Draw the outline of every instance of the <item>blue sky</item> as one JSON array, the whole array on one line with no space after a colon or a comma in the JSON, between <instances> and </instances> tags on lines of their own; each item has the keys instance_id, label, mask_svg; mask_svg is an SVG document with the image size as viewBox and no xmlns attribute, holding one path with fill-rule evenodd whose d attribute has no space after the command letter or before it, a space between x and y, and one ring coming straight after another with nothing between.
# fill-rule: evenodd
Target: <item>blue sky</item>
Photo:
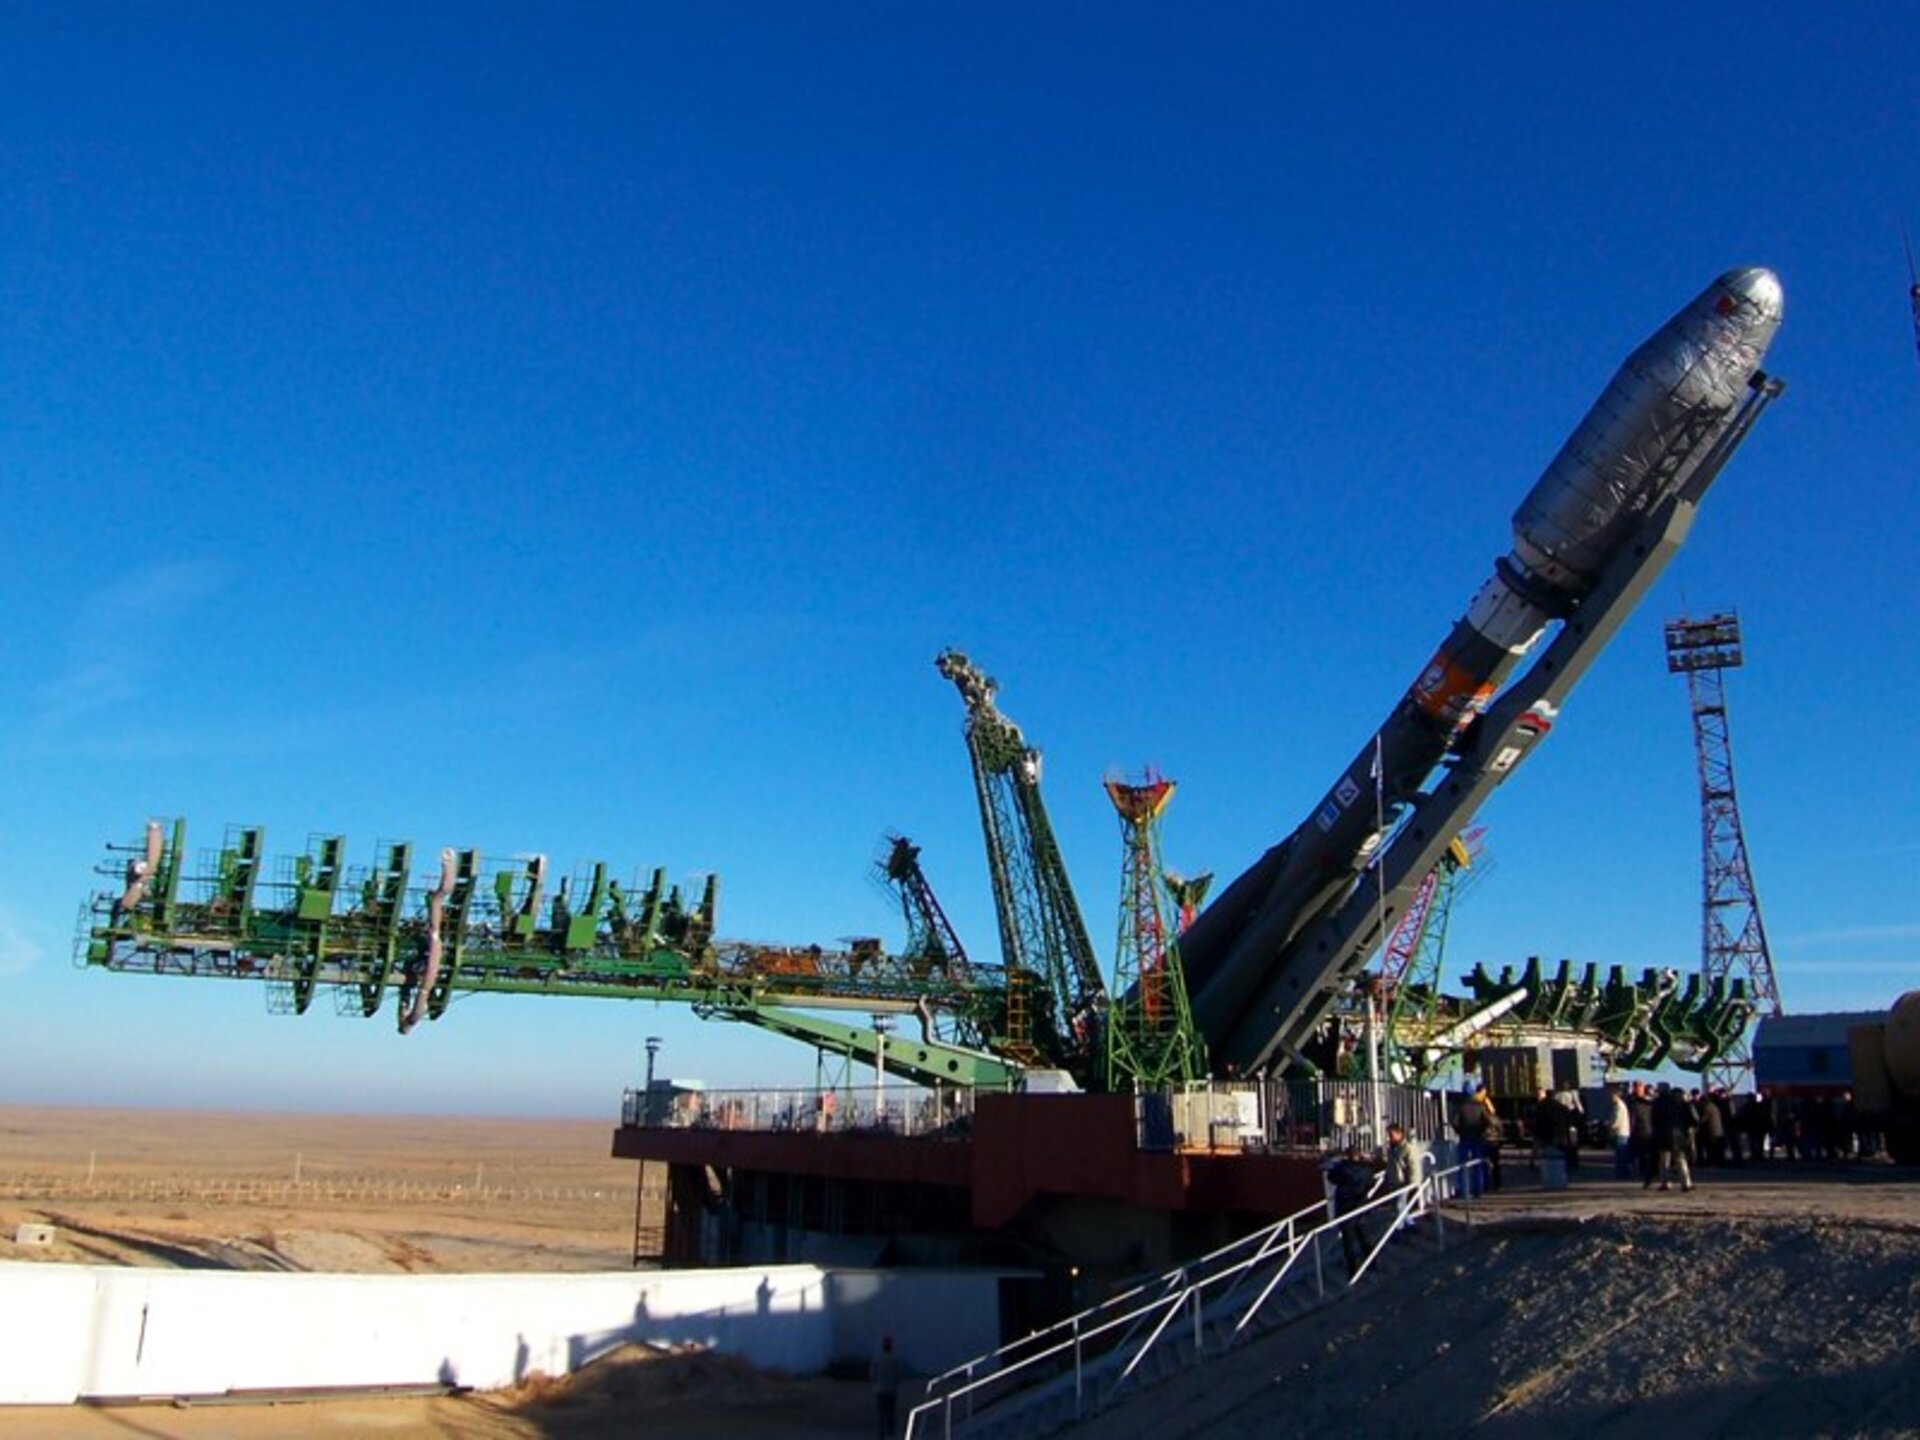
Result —
<instances>
[{"instance_id":1,"label":"blue sky","mask_svg":"<svg viewBox=\"0 0 1920 1440\"><path fill-rule=\"evenodd\" d=\"M727 1085L812 1077L809 1051L654 1005L477 998L402 1040L390 1023L268 1017L257 986L114 977L69 965L75 914L107 842L132 840L148 815L187 815L197 846L232 822L264 823L275 854L339 830L364 864L381 838L721 876L724 935L820 943L890 925L865 873L884 831L909 833L966 942L990 953L995 934L955 695L931 661L955 644L1001 680L1003 706L1047 753L1046 796L1097 944L1111 957L1121 850L1102 775L1152 764L1182 784L1165 824L1169 863L1232 874L1298 822L1423 664L1507 543L1511 511L1625 354L1722 269L1764 263L1783 277L1788 315L1769 362L1790 386L1712 493L1686 550L1575 694L1550 742L1481 814L1497 865L1455 917L1451 968L1547 958L1691 968L1699 959L1699 815L1685 687L1664 671L1664 618L1737 607L1750 663L1728 681L1743 815L1783 993L1792 1010L1877 1007L1920 981L1920 659L1912 546L1920 392L1899 226L1920 221L1920 24L1902 6L1454 7L711 5L65 5L0 13L0 481L10 518L0 542L0 1100L609 1114L657 1033L664 1070Z\"/></svg>"}]
</instances>

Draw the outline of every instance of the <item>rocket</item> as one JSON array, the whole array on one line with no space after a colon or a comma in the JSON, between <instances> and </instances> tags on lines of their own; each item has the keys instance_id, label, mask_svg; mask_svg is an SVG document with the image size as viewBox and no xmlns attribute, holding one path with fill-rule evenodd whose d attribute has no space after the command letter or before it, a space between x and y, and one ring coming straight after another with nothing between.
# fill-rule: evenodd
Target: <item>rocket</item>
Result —
<instances>
[{"instance_id":1,"label":"rocket","mask_svg":"<svg viewBox=\"0 0 1920 1440\"><path fill-rule=\"evenodd\" d=\"M1477 765L1489 789L1518 758L1516 745L1488 750L1478 732L1504 685L1550 625L1562 621L1562 635L1522 678L1558 696L1617 624L1620 592L1630 608L1665 558L1649 537L1682 499L1695 500L1751 422L1749 399L1767 380L1758 367L1784 313L1781 285L1769 270L1747 267L1720 276L1630 355L1514 513L1511 546L1394 709L1298 827L1230 884L1184 933L1179 946L1196 1025L1216 1054L1247 1068L1272 1058L1271 1030L1299 1017L1272 1002L1280 990L1310 995L1324 989L1351 954L1326 959L1298 953L1310 926L1360 908L1355 893L1402 813L1421 804L1438 766ZM1611 618L1590 637L1578 632L1598 591ZM1557 650L1570 662L1564 684L1538 675L1558 663ZM1535 704L1539 731L1551 721L1551 705ZM1292 967L1308 976L1278 987L1276 979ZM1314 949L1330 948L1322 924Z\"/></svg>"}]
</instances>

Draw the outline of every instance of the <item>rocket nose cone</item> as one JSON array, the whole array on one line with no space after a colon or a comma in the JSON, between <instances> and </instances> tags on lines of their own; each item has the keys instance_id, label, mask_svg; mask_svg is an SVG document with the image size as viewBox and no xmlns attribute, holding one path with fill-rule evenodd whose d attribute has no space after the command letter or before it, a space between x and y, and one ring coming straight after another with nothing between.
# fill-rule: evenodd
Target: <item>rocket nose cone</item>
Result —
<instances>
[{"instance_id":1,"label":"rocket nose cone","mask_svg":"<svg viewBox=\"0 0 1920 1440\"><path fill-rule=\"evenodd\" d=\"M1784 293L1777 276L1766 268L1752 267L1730 271L1720 279L1719 284L1734 300L1754 309L1760 320L1777 324L1784 314Z\"/></svg>"}]
</instances>

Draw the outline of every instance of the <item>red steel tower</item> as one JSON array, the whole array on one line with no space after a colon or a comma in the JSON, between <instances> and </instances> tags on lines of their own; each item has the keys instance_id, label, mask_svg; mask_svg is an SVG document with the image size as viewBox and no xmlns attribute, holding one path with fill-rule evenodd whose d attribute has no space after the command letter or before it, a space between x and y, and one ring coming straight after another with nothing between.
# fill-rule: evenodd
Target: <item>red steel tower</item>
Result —
<instances>
[{"instance_id":1,"label":"red steel tower","mask_svg":"<svg viewBox=\"0 0 1920 1440\"><path fill-rule=\"evenodd\" d=\"M1169 923L1167 900L1178 898L1178 888L1168 889L1160 857L1159 818L1176 787L1169 781L1149 773L1140 785L1109 778L1104 786L1119 816L1125 849L1115 981L1107 1021L1107 1089L1156 1090L1206 1077L1205 1053L1194 1029L1179 959L1175 926Z\"/></svg>"},{"instance_id":2,"label":"red steel tower","mask_svg":"<svg viewBox=\"0 0 1920 1440\"><path fill-rule=\"evenodd\" d=\"M1783 1013L1739 815L1724 687L1724 671L1744 663L1737 614L1729 612L1695 620L1680 617L1664 627L1669 671L1686 675L1691 703L1702 805L1703 917L1702 979L1710 990L1717 980L1730 995L1738 985L1757 1013ZM1752 1077L1753 1061L1745 1026L1731 1045L1707 1064L1706 1082L1733 1090Z\"/></svg>"}]
</instances>

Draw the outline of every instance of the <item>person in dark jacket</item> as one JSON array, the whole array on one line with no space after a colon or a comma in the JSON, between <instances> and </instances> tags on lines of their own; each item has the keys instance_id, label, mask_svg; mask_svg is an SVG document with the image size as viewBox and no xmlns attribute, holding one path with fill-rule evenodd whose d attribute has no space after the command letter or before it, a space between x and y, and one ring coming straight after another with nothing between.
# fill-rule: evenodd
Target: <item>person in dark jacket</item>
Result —
<instances>
[{"instance_id":1,"label":"person in dark jacket","mask_svg":"<svg viewBox=\"0 0 1920 1440\"><path fill-rule=\"evenodd\" d=\"M1537 1091L1531 1117L1534 1165L1538 1168L1543 1157L1556 1153L1564 1155L1571 1118L1557 1097L1544 1088Z\"/></svg>"},{"instance_id":2,"label":"person in dark jacket","mask_svg":"<svg viewBox=\"0 0 1920 1440\"><path fill-rule=\"evenodd\" d=\"M1645 1082L1633 1081L1628 1099L1630 1144L1637 1171L1643 1181L1643 1188L1651 1187L1656 1174L1658 1155L1655 1144L1652 1097L1648 1093Z\"/></svg>"},{"instance_id":3,"label":"person in dark jacket","mask_svg":"<svg viewBox=\"0 0 1920 1440\"><path fill-rule=\"evenodd\" d=\"M1491 1159L1489 1152L1489 1129L1495 1122L1494 1112L1482 1089L1470 1082L1463 1090L1454 1108L1452 1121L1457 1139L1457 1157L1465 1168L1459 1177L1461 1194L1468 1198L1480 1195L1487 1189Z\"/></svg>"},{"instance_id":4,"label":"person in dark jacket","mask_svg":"<svg viewBox=\"0 0 1920 1440\"><path fill-rule=\"evenodd\" d=\"M1338 1221L1343 1254L1350 1282L1354 1278L1370 1247L1364 1216L1353 1213L1368 1202L1380 1184L1381 1172L1366 1162L1356 1147L1326 1166L1330 1215Z\"/></svg>"},{"instance_id":5,"label":"person in dark jacket","mask_svg":"<svg viewBox=\"0 0 1920 1440\"><path fill-rule=\"evenodd\" d=\"M1727 1162L1727 1146L1726 1113L1722 1098L1723 1091L1715 1090L1702 1097L1698 1105L1700 1124L1699 1130L1700 1162L1703 1166L1724 1166Z\"/></svg>"},{"instance_id":6,"label":"person in dark jacket","mask_svg":"<svg viewBox=\"0 0 1920 1440\"><path fill-rule=\"evenodd\" d=\"M1655 1145L1659 1158L1660 1190L1668 1191L1676 1174L1683 1191L1691 1191L1693 1185L1691 1166L1699 1117L1695 1104L1685 1092L1664 1083L1659 1088L1653 1107L1653 1124Z\"/></svg>"}]
</instances>

